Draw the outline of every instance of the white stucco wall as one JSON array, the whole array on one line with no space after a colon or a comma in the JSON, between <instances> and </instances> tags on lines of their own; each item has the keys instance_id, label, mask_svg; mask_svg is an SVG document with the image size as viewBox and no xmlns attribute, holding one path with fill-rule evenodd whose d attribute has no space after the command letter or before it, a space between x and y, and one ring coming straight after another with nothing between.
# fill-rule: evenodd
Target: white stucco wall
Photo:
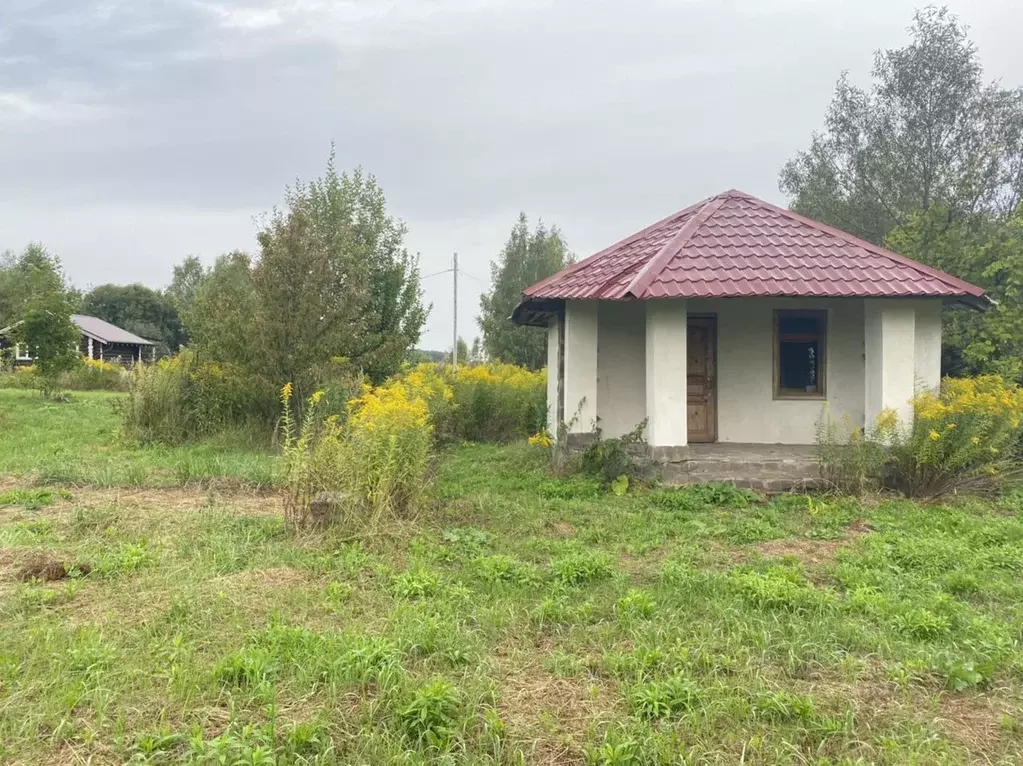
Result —
<instances>
[{"instance_id":1,"label":"white stucco wall","mask_svg":"<svg viewBox=\"0 0 1023 766\"><path fill-rule=\"evenodd\" d=\"M565 418L571 433L590 433L596 424L598 400L597 383L598 301L566 301L565 312L564 392L565 400Z\"/></svg>"},{"instance_id":2,"label":"white stucco wall","mask_svg":"<svg viewBox=\"0 0 1023 766\"><path fill-rule=\"evenodd\" d=\"M894 409L898 414L900 422L907 424L912 420L912 398L916 390L917 369L916 356L917 341L916 322L917 310L921 305L921 301L873 299L865 301L865 382L866 424L871 427L880 412L886 409ZM940 331L938 352L940 358Z\"/></svg>"},{"instance_id":3,"label":"white stucco wall","mask_svg":"<svg viewBox=\"0 0 1023 766\"><path fill-rule=\"evenodd\" d=\"M626 302L601 302L598 311L598 365L597 412L603 436L614 439L630 432L646 417L645 364L646 313L644 303L639 301Z\"/></svg>"},{"instance_id":4,"label":"white stucco wall","mask_svg":"<svg viewBox=\"0 0 1023 766\"><path fill-rule=\"evenodd\" d=\"M778 309L827 310L826 377L827 407L832 419L846 419L852 427L862 426L864 417L864 366L863 303L858 300L770 299L728 300L693 300L689 302L689 313L714 313L717 317L717 349L718 441L725 442L811 444L815 442L816 426L826 402L819 399L774 399L774 311Z\"/></svg>"},{"instance_id":5,"label":"white stucco wall","mask_svg":"<svg viewBox=\"0 0 1023 766\"><path fill-rule=\"evenodd\" d=\"M725 300L656 301L600 303L570 300L566 307L566 419L571 420L583 396L587 399L572 430L588 433L597 417L607 437L624 435L646 416L650 418L646 436L652 445L684 445L686 380L684 314L714 314L717 320L717 382L718 441L724 442L813 444L817 423L826 405L829 418L853 428L869 423L884 407L896 407L904 417L915 387L939 385L940 376L941 307L938 301L774 299ZM778 309L827 310L826 399L774 399L774 311ZM549 347L550 369L556 370L556 326ZM556 378L551 375L548 391L553 408L556 398Z\"/></svg>"},{"instance_id":6,"label":"white stucco wall","mask_svg":"<svg viewBox=\"0 0 1023 766\"><path fill-rule=\"evenodd\" d=\"M647 443L654 448L687 445L687 351L688 331L687 322L688 302L681 300L645 300L645 391L647 424L646 433Z\"/></svg>"},{"instance_id":7,"label":"white stucco wall","mask_svg":"<svg viewBox=\"0 0 1023 766\"><path fill-rule=\"evenodd\" d=\"M553 317L548 324L547 365L547 421L549 434L558 435L558 347L559 338L558 327L560 321L559 317Z\"/></svg>"},{"instance_id":8,"label":"white stucco wall","mask_svg":"<svg viewBox=\"0 0 1023 766\"><path fill-rule=\"evenodd\" d=\"M935 390L940 386L941 366L942 305L940 300L916 301L915 330L915 386L917 391Z\"/></svg>"}]
</instances>

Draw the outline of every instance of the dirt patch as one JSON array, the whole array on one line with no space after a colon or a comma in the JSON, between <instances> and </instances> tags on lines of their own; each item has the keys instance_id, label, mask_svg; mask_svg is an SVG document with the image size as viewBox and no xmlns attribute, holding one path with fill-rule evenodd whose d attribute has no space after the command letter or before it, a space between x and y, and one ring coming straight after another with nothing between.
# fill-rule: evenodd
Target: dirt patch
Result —
<instances>
[{"instance_id":1,"label":"dirt patch","mask_svg":"<svg viewBox=\"0 0 1023 766\"><path fill-rule=\"evenodd\" d=\"M509 667L504 675L495 674L500 694L498 705L501 719L508 724L512 737L524 743L532 743L533 752L530 762L537 764L583 763L582 747L589 725L594 721L610 719L621 711L617 709L621 702L606 683L590 678L554 676L532 660L525 666Z\"/></svg>"},{"instance_id":2,"label":"dirt patch","mask_svg":"<svg viewBox=\"0 0 1023 766\"><path fill-rule=\"evenodd\" d=\"M570 536L576 533L576 527L569 523L561 521L557 521L553 522L548 522L548 527L556 533L562 536Z\"/></svg>"},{"instance_id":3,"label":"dirt patch","mask_svg":"<svg viewBox=\"0 0 1023 766\"><path fill-rule=\"evenodd\" d=\"M993 763L1005 754L1006 734L1002 727L1002 718L1020 716L1020 699L1014 695L1007 698L997 691L948 692L939 688L918 686L900 687L881 676L880 662L876 662L856 680L840 678L827 671L816 674L810 682L787 679L784 683L798 692L812 695L837 715L852 705L857 717L879 731L908 722L936 728L953 745L967 749L972 762Z\"/></svg>"},{"instance_id":4,"label":"dirt patch","mask_svg":"<svg viewBox=\"0 0 1023 766\"><path fill-rule=\"evenodd\" d=\"M975 757L984 754L995 755L1003 732L1001 724L1002 720L1009 712L1001 701L985 696L948 693L941 695L938 701L938 717L935 721L949 739L968 748Z\"/></svg>"},{"instance_id":5,"label":"dirt patch","mask_svg":"<svg viewBox=\"0 0 1023 766\"><path fill-rule=\"evenodd\" d=\"M862 520L856 520L846 527L846 534L839 539L829 540L798 538L787 538L768 541L757 545L754 549L762 556L768 558L782 558L788 556L794 557L806 565L816 565L829 564L834 561L839 550L847 546L856 538L874 531Z\"/></svg>"},{"instance_id":6,"label":"dirt patch","mask_svg":"<svg viewBox=\"0 0 1023 766\"><path fill-rule=\"evenodd\" d=\"M19 549L0 549L0 580L16 580L24 582L35 580L46 582L56 581L65 579L73 573L88 574L92 568L84 562L65 561L48 552L17 550Z\"/></svg>"},{"instance_id":7,"label":"dirt patch","mask_svg":"<svg viewBox=\"0 0 1023 766\"><path fill-rule=\"evenodd\" d=\"M848 540L814 540L798 538L794 539L789 538L769 541L756 546L755 550L763 557L772 558L795 557L803 563L809 565L827 564L833 562L839 549L847 544Z\"/></svg>"},{"instance_id":8,"label":"dirt patch","mask_svg":"<svg viewBox=\"0 0 1023 766\"><path fill-rule=\"evenodd\" d=\"M222 587L226 586L249 590L256 589L261 590L279 588L308 587L317 583L317 578L310 572L286 566L257 570L247 570L217 577L209 582Z\"/></svg>"},{"instance_id":9,"label":"dirt patch","mask_svg":"<svg viewBox=\"0 0 1023 766\"><path fill-rule=\"evenodd\" d=\"M206 490L187 488L104 488L100 489L78 488L73 491L75 505L84 506L113 506L136 509L156 509L163 515L176 510L192 510L217 506L222 507L248 515L277 515L282 513L281 497L277 495L244 490L234 491Z\"/></svg>"}]
</instances>

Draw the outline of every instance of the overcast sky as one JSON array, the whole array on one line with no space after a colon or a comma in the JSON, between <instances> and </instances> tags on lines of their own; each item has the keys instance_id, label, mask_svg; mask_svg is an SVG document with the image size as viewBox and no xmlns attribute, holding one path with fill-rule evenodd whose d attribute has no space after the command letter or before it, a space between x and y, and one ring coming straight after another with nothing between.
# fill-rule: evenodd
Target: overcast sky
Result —
<instances>
[{"instance_id":1,"label":"overcast sky","mask_svg":"<svg viewBox=\"0 0 1023 766\"><path fill-rule=\"evenodd\" d=\"M0 251L39 240L64 260L69 275L80 288L110 282L165 286L173 264L194 253L207 262L234 248L255 250L253 217L279 203L289 181L320 175L333 140L340 169L361 165L379 178L392 213L408 223L408 249L420 252L423 275L444 269L457 249L465 273L459 294L461 335L472 341L480 292L519 210L559 226L576 255L586 255L697 199L735 187L782 205L777 171L820 127L835 81L844 68L866 83L874 49L903 45L915 4L909 0L620 0L239 0L0 0ZM989 77L1013 86L1023 83L1023 4L1017 0L960 0L949 4L969 24ZM434 304L421 346L450 347L452 315L450 274L424 280L426 300Z\"/></svg>"}]
</instances>

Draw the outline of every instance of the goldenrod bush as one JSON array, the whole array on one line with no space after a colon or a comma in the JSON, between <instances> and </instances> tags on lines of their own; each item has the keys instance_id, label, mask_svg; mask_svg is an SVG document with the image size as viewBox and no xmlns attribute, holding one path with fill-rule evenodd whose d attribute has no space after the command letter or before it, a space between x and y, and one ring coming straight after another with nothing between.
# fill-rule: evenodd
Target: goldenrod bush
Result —
<instances>
[{"instance_id":1,"label":"goldenrod bush","mask_svg":"<svg viewBox=\"0 0 1023 766\"><path fill-rule=\"evenodd\" d=\"M80 364L66 374L62 387L71 390L97 390L120 391L128 390L128 371L121 365L100 360L95 360L83 357Z\"/></svg>"},{"instance_id":2,"label":"goldenrod bush","mask_svg":"<svg viewBox=\"0 0 1023 766\"><path fill-rule=\"evenodd\" d=\"M343 424L337 416L322 417L318 410L323 398L323 392L315 393L306 405L301 425L296 427L291 416L291 386L285 386L281 396L282 413L284 477L287 486L286 513L292 526L303 527L310 521L309 506L319 492L339 492L344 520L349 526L372 530L388 519L409 516L415 509L425 488L433 437L433 429L426 400L400 381L392 381L380 387L365 386L360 395L350 401L347 421Z\"/></svg>"},{"instance_id":3,"label":"goldenrod bush","mask_svg":"<svg viewBox=\"0 0 1023 766\"><path fill-rule=\"evenodd\" d=\"M61 390L91 391L95 390L118 391L127 390L129 383L128 371L120 365L100 360L93 360L82 356L77 365L71 370L62 374L58 386ZM0 375L0 388L19 388L28 389L40 387L41 383L38 379L34 365L25 365L14 368L13 372Z\"/></svg>"},{"instance_id":4,"label":"goldenrod bush","mask_svg":"<svg viewBox=\"0 0 1023 766\"><path fill-rule=\"evenodd\" d=\"M453 439L486 442L505 442L527 438L543 427L546 421L546 373L532 371L514 365L495 363L460 367L456 372L444 365L423 363L402 373L397 378L427 402L436 431L436 438L441 441Z\"/></svg>"},{"instance_id":5,"label":"goldenrod bush","mask_svg":"<svg viewBox=\"0 0 1023 766\"><path fill-rule=\"evenodd\" d=\"M399 381L376 387L366 387L360 397L352 401L345 443L348 448L349 487L364 504L373 517L389 514L406 514L413 509L423 490L432 442L432 427L427 402Z\"/></svg>"},{"instance_id":6,"label":"goldenrod bush","mask_svg":"<svg viewBox=\"0 0 1023 766\"><path fill-rule=\"evenodd\" d=\"M931 497L955 491L997 491L1005 480L1019 472L1020 425L1023 420L1023 390L1014 384L1007 384L999 375L944 380L939 393L922 393L914 399L914 423L910 429L900 427L891 416L879 425L880 437L890 433L891 449L890 481L894 486L912 497Z\"/></svg>"},{"instance_id":7,"label":"goldenrod bush","mask_svg":"<svg viewBox=\"0 0 1023 766\"><path fill-rule=\"evenodd\" d=\"M36 379L34 366L30 365L21 365L13 368L11 372L0 374L0 388L17 389L30 389L38 387Z\"/></svg>"},{"instance_id":8,"label":"goldenrod bush","mask_svg":"<svg viewBox=\"0 0 1023 766\"><path fill-rule=\"evenodd\" d=\"M1021 473L1021 423L1023 419L1023 390L997 376L983 376L974 378L945 378L938 392L923 392L913 399L914 420L912 424L901 423L893 410L883 411L866 434L856 429L847 444L838 443L831 427L820 427L818 433L825 478L843 477L844 481L835 481L844 489L861 489L869 485L897 489L910 497L931 498L954 492L985 493L999 491L1006 480Z\"/></svg>"}]
</instances>

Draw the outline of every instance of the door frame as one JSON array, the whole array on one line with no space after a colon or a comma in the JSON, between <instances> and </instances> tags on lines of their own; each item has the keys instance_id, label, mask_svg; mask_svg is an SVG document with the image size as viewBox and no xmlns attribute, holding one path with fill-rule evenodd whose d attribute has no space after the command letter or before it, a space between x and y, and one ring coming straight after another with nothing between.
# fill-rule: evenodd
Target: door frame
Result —
<instances>
[{"instance_id":1,"label":"door frame","mask_svg":"<svg viewBox=\"0 0 1023 766\"><path fill-rule=\"evenodd\" d=\"M708 327L710 332L708 347L709 358L707 364L709 375L709 386L710 392L708 403L712 410L709 420L710 430L709 438L704 441L694 441L689 438L687 424L687 440L691 443L716 443L718 439L718 347L717 314L710 312L702 312L700 313L688 313L687 318L687 335L689 324ZM686 382L686 405L688 409L688 371L687 369Z\"/></svg>"}]
</instances>

